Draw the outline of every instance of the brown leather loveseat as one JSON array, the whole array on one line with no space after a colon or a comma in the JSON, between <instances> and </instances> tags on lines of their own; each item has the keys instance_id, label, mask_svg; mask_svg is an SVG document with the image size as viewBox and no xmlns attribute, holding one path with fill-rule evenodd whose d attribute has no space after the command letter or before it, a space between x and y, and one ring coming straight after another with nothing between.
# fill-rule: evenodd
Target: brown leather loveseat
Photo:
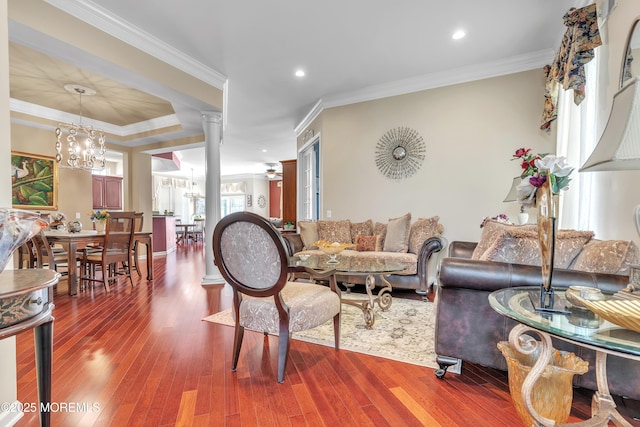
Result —
<instances>
[{"instance_id":1,"label":"brown leather loveseat","mask_svg":"<svg viewBox=\"0 0 640 427\"><path fill-rule=\"evenodd\" d=\"M508 287L540 286L541 270L539 266L470 259L477 243L455 241L450 243L448 257L441 259L435 302L436 306L435 349L440 369L435 372L440 379L444 376L448 367L464 361L506 371L507 367L504 358L496 346L499 341L507 341L509 332L517 323L495 312L488 303L488 295L493 291ZM556 268L553 274L553 288L566 288L572 285L595 286L606 293L613 293L626 287L629 277L617 274L607 274ZM640 362L628 360L610 355L607 359L609 387L612 394L640 400ZM589 363L589 372L574 377L574 385L595 390L597 386L595 376L595 351L554 339L554 348L573 352Z\"/></svg>"}]
</instances>

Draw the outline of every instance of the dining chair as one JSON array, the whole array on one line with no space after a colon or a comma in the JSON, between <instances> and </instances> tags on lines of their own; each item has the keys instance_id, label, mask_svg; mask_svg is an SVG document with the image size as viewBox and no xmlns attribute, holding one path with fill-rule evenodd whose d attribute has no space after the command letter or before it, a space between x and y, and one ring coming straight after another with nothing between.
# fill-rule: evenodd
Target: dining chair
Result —
<instances>
[{"instance_id":1,"label":"dining chair","mask_svg":"<svg viewBox=\"0 0 640 427\"><path fill-rule=\"evenodd\" d=\"M175 218L176 230L176 243L179 244L183 242L185 240L186 234L185 228L177 226L182 224L182 222L180 218Z\"/></svg>"},{"instance_id":2,"label":"dining chair","mask_svg":"<svg viewBox=\"0 0 640 427\"><path fill-rule=\"evenodd\" d=\"M68 264L68 255L66 250L56 248L48 241L44 232L37 233L39 234L34 235L30 242L33 248L35 260L35 268L42 268L46 267L54 270L63 275L67 275L69 267ZM67 270L64 271L60 271L61 267ZM77 264L76 262L75 268L77 268Z\"/></svg>"},{"instance_id":3,"label":"dining chair","mask_svg":"<svg viewBox=\"0 0 640 427\"><path fill-rule=\"evenodd\" d=\"M335 349L339 350L341 304L340 291L336 283L335 270L316 271L301 267L288 266L289 256L281 234L264 218L251 212L238 212L226 216L219 221L214 230L213 243L214 260L226 282L232 287L235 324L232 366L232 371L236 371L245 328L265 333L278 334L278 368L277 381L283 383L290 342L290 333L313 328L333 319ZM291 282L286 279L292 270L307 271L312 277L329 280L329 287L307 282Z\"/></svg>"},{"instance_id":4,"label":"dining chair","mask_svg":"<svg viewBox=\"0 0 640 427\"><path fill-rule=\"evenodd\" d=\"M82 276L81 280L82 286L89 282L99 282L104 284L106 291L110 291L109 283L116 281L118 275L125 275L129 280L133 288L134 284L131 275L131 263L135 225L135 212L109 212L109 217L107 218L103 245L91 251L85 252L81 263ZM101 272L99 278L95 266L100 266ZM122 270L118 270L118 263L122 266Z\"/></svg>"},{"instance_id":5,"label":"dining chair","mask_svg":"<svg viewBox=\"0 0 640 427\"><path fill-rule=\"evenodd\" d=\"M191 230L190 235L194 242L201 241L203 241L205 223L205 219L194 219L193 222L194 226Z\"/></svg>"},{"instance_id":6,"label":"dining chair","mask_svg":"<svg viewBox=\"0 0 640 427\"><path fill-rule=\"evenodd\" d=\"M133 248L133 267L140 277L141 275L139 265L139 250L140 242L134 239ZM134 224L134 232L141 232L143 229L143 216L144 212L134 212L135 219Z\"/></svg>"}]
</instances>

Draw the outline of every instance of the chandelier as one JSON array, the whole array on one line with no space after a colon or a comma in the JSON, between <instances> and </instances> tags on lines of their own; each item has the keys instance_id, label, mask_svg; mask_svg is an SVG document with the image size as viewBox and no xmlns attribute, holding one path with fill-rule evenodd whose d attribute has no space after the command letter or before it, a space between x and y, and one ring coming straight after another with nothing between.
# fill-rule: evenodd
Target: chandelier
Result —
<instances>
[{"instance_id":1,"label":"chandelier","mask_svg":"<svg viewBox=\"0 0 640 427\"><path fill-rule=\"evenodd\" d=\"M184 197L194 199L204 197L198 192L194 191L194 187L198 185L197 184L194 180L193 168L191 168L191 176L190 187L190 191L184 194Z\"/></svg>"},{"instance_id":2,"label":"chandelier","mask_svg":"<svg viewBox=\"0 0 640 427\"><path fill-rule=\"evenodd\" d=\"M86 126L82 124L82 95L88 96L95 95L95 90L75 84L70 84L63 86L68 92L78 94L79 98L80 111L78 124L72 123L71 124L59 123L55 131L56 137L56 160L60 167L65 168L83 170L87 171L104 169L106 163L105 158L106 150L104 132L95 129L91 126Z\"/></svg>"}]
</instances>

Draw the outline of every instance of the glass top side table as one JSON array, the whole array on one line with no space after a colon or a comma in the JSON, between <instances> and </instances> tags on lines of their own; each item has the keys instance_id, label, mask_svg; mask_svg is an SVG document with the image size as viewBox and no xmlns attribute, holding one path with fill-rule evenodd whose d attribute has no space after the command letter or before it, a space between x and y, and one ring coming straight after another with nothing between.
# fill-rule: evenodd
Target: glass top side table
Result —
<instances>
[{"instance_id":1,"label":"glass top side table","mask_svg":"<svg viewBox=\"0 0 640 427\"><path fill-rule=\"evenodd\" d=\"M592 407L592 418L576 425L593 426L606 425L609 419L618 426L632 426L618 412L615 404L609 392L606 371L606 354L614 354L621 357L640 360L640 334L618 326L602 319L587 310L574 309L566 299L564 290L556 290L556 304L567 307L570 314L544 313L535 311L533 301L539 300L539 287L503 288L490 294L488 299L491 307L499 313L520 323L509 334L509 344L518 351L520 342L526 341L527 333L533 333L542 339L538 342L540 355L524 382L522 386L522 396L525 406L539 425L547 426L556 425L554 421L543 417L535 411L532 404L531 393L533 386L551 359L552 351L550 335L595 350L596 354L596 377L598 389L594 396Z\"/></svg>"}]
</instances>

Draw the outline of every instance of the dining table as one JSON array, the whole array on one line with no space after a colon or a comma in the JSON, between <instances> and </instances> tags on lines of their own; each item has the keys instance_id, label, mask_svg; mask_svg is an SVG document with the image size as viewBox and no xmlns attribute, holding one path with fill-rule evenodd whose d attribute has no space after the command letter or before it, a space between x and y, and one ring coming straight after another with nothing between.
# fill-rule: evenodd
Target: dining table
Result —
<instances>
[{"instance_id":1,"label":"dining table","mask_svg":"<svg viewBox=\"0 0 640 427\"><path fill-rule=\"evenodd\" d=\"M181 229L181 231L177 231L176 236L176 244L181 244L182 242L186 242L191 234L191 232L196 225L192 223L176 223L175 226L177 230Z\"/></svg>"},{"instance_id":2,"label":"dining table","mask_svg":"<svg viewBox=\"0 0 640 427\"><path fill-rule=\"evenodd\" d=\"M84 230L77 232L73 232L53 230L46 230L45 233L48 242L62 245L67 252L68 278L68 291L69 295L76 295L78 291L78 269L76 265L77 251L90 245L99 245L104 244L105 233L94 230ZM153 281L153 256L152 233L143 231L134 233L134 240L146 245L147 253L146 261L147 267L147 281Z\"/></svg>"}]
</instances>

